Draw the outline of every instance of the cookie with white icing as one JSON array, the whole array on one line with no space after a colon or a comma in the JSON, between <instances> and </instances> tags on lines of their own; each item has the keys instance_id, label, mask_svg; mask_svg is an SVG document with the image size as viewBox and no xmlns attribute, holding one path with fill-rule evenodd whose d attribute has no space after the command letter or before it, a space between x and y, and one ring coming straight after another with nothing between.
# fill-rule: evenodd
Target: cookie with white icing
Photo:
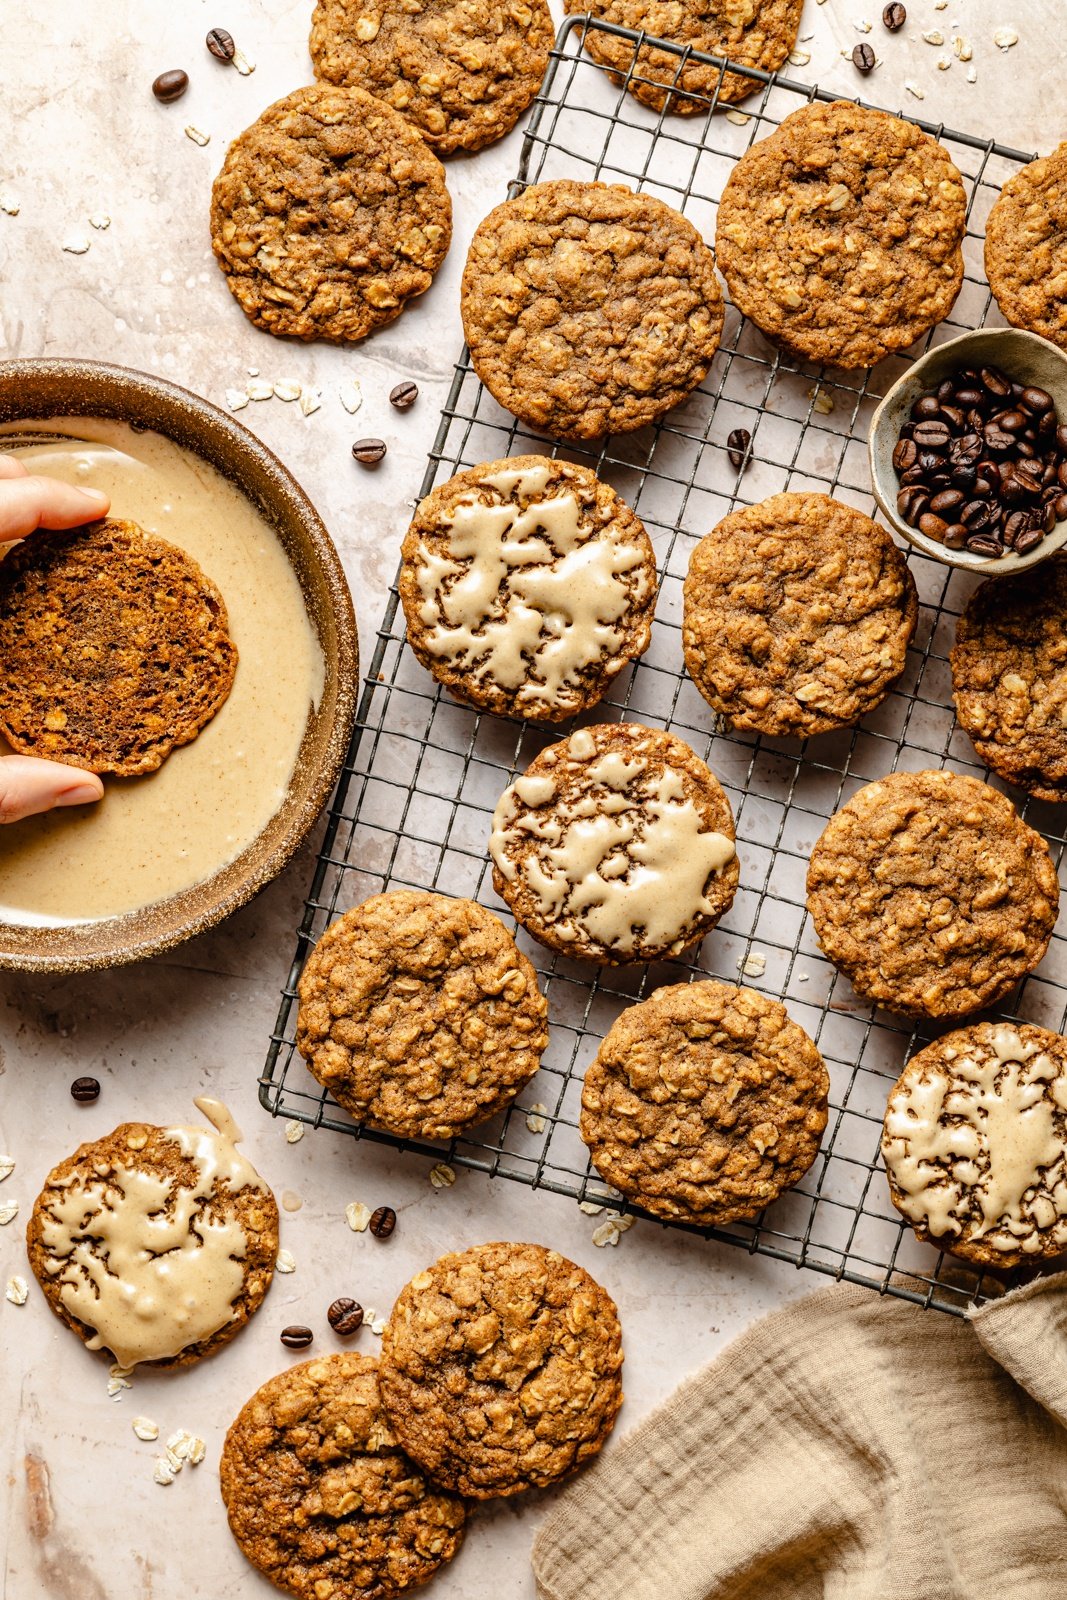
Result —
<instances>
[{"instance_id":1,"label":"cookie with white icing","mask_svg":"<svg viewBox=\"0 0 1067 1600\"><path fill-rule=\"evenodd\" d=\"M27 1231L29 1263L54 1313L93 1350L105 1349L122 1365L186 1366L226 1344L258 1309L270 1285L278 1249L278 1211L272 1192L236 1146L242 1136L224 1106L206 1097L195 1102L213 1127L162 1127L141 1123L125 1123L104 1137L84 1145L50 1172L35 1202Z\"/></svg>"},{"instance_id":2,"label":"cookie with white icing","mask_svg":"<svg viewBox=\"0 0 1067 1600\"><path fill-rule=\"evenodd\" d=\"M547 722L569 717L599 701L619 672L648 648L657 593L655 554L641 522L612 489L581 465L529 454L496 461L464 471L433 490L419 505L403 544L399 587L411 647L422 665L457 698L482 710Z\"/></svg>"},{"instance_id":3,"label":"cookie with white icing","mask_svg":"<svg viewBox=\"0 0 1067 1600\"><path fill-rule=\"evenodd\" d=\"M739 876L732 808L717 779L686 743L671 734L633 724L608 724L584 728L538 755L525 773L506 789L495 810L490 841L494 886L522 925L543 944L562 953L607 964L647 961L677 954L702 939L732 904Z\"/></svg>"},{"instance_id":4,"label":"cookie with white icing","mask_svg":"<svg viewBox=\"0 0 1067 1600\"><path fill-rule=\"evenodd\" d=\"M1059 1256L1067 1249L1067 1038L1028 1023L982 1023L947 1034L913 1056L889 1096L881 1145L894 1204L921 1239L964 1259L1002 1270Z\"/></svg>"}]
</instances>

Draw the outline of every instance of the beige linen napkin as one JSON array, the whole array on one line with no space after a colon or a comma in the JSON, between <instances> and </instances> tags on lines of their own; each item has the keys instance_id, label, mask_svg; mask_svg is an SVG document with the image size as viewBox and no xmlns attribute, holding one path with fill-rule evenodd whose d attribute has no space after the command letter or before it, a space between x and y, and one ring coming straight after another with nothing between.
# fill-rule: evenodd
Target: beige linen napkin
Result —
<instances>
[{"instance_id":1,"label":"beige linen napkin","mask_svg":"<svg viewBox=\"0 0 1067 1600\"><path fill-rule=\"evenodd\" d=\"M1038 1281L962 1320L842 1285L815 1294L757 1323L581 1477L561 1497L535 1540L532 1565L544 1600L1067 1600L1067 1406L1067 1273Z\"/></svg>"}]
</instances>

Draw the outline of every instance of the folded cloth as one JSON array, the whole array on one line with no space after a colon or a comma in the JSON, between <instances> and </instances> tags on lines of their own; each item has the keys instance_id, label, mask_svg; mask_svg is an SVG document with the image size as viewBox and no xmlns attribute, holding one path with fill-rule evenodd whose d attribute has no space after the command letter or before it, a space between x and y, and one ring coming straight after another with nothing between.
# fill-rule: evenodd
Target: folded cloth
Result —
<instances>
[{"instance_id":1,"label":"folded cloth","mask_svg":"<svg viewBox=\"0 0 1067 1600\"><path fill-rule=\"evenodd\" d=\"M1047 1277L985 1306L964 1320L843 1285L818 1292L755 1324L562 1494L534 1541L533 1564L541 1600L1049 1600L1067 1600L1067 1283L1067 1273Z\"/></svg>"}]
</instances>

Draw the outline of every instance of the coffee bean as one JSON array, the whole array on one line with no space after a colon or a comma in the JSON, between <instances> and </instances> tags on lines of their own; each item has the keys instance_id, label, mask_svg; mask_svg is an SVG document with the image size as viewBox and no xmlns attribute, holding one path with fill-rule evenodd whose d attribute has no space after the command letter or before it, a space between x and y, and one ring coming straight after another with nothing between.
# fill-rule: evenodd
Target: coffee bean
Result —
<instances>
[{"instance_id":1,"label":"coffee bean","mask_svg":"<svg viewBox=\"0 0 1067 1600\"><path fill-rule=\"evenodd\" d=\"M332 1330L341 1335L349 1335L355 1333L362 1325L364 1318L363 1308L351 1297L340 1297L331 1304L327 1313L327 1318Z\"/></svg>"},{"instance_id":2,"label":"coffee bean","mask_svg":"<svg viewBox=\"0 0 1067 1600\"><path fill-rule=\"evenodd\" d=\"M355 460L366 466L374 466L381 462L387 452L387 446L383 440L372 438L357 440L352 447L352 454Z\"/></svg>"},{"instance_id":3,"label":"coffee bean","mask_svg":"<svg viewBox=\"0 0 1067 1600\"><path fill-rule=\"evenodd\" d=\"M1014 438L1010 433L1001 431L995 422L991 422L986 425L984 432L985 448L998 454L1002 454L1011 450L1014 445Z\"/></svg>"},{"instance_id":4,"label":"coffee bean","mask_svg":"<svg viewBox=\"0 0 1067 1600\"><path fill-rule=\"evenodd\" d=\"M852 60L854 65L862 74L867 75L873 70L876 64L876 57L873 48L865 41L854 46L852 53Z\"/></svg>"},{"instance_id":5,"label":"coffee bean","mask_svg":"<svg viewBox=\"0 0 1067 1600\"><path fill-rule=\"evenodd\" d=\"M76 1102L85 1104L95 1102L101 1093L101 1085L95 1077L87 1076L82 1076L73 1081L70 1087L71 1096Z\"/></svg>"},{"instance_id":6,"label":"coffee bean","mask_svg":"<svg viewBox=\"0 0 1067 1600\"><path fill-rule=\"evenodd\" d=\"M981 390L968 387L955 390L955 403L966 411L984 405L986 397Z\"/></svg>"},{"instance_id":7,"label":"coffee bean","mask_svg":"<svg viewBox=\"0 0 1067 1600\"><path fill-rule=\"evenodd\" d=\"M1012 383L1003 372L996 368L986 367L981 369L980 378L981 385L989 394L1002 399L1010 396L1012 391Z\"/></svg>"},{"instance_id":8,"label":"coffee bean","mask_svg":"<svg viewBox=\"0 0 1067 1600\"><path fill-rule=\"evenodd\" d=\"M1002 534L1005 544L1009 546L1014 546L1018 537L1025 533L1032 525L1029 515L1025 512L1015 510L1005 519L1002 530Z\"/></svg>"},{"instance_id":9,"label":"coffee bean","mask_svg":"<svg viewBox=\"0 0 1067 1600\"><path fill-rule=\"evenodd\" d=\"M1067 520L1067 494L1060 494L1052 503L1057 521L1063 521Z\"/></svg>"},{"instance_id":10,"label":"coffee bean","mask_svg":"<svg viewBox=\"0 0 1067 1600\"><path fill-rule=\"evenodd\" d=\"M746 465L747 455L751 442L751 435L748 429L738 428L730 432L727 441L727 452L730 463L734 469L740 471Z\"/></svg>"},{"instance_id":11,"label":"coffee bean","mask_svg":"<svg viewBox=\"0 0 1067 1600\"><path fill-rule=\"evenodd\" d=\"M1020 399L1022 406L1028 411L1034 415L1040 416L1054 407L1053 397L1046 391L1035 386L1028 386L1023 389Z\"/></svg>"},{"instance_id":12,"label":"coffee bean","mask_svg":"<svg viewBox=\"0 0 1067 1600\"><path fill-rule=\"evenodd\" d=\"M941 404L941 418L957 431L961 431L965 425L965 416L962 410L952 404Z\"/></svg>"},{"instance_id":13,"label":"coffee bean","mask_svg":"<svg viewBox=\"0 0 1067 1600\"><path fill-rule=\"evenodd\" d=\"M919 518L918 530L925 536L938 541L942 541L948 525L945 520L928 511Z\"/></svg>"},{"instance_id":14,"label":"coffee bean","mask_svg":"<svg viewBox=\"0 0 1067 1600\"><path fill-rule=\"evenodd\" d=\"M916 427L913 437L916 444L923 450L940 450L948 444L951 436L949 428L941 421L923 421Z\"/></svg>"},{"instance_id":15,"label":"coffee bean","mask_svg":"<svg viewBox=\"0 0 1067 1600\"><path fill-rule=\"evenodd\" d=\"M1032 528L1019 537L1015 545L1015 553L1021 556L1027 553L1038 545L1045 535L1041 528Z\"/></svg>"},{"instance_id":16,"label":"coffee bean","mask_svg":"<svg viewBox=\"0 0 1067 1600\"><path fill-rule=\"evenodd\" d=\"M925 491L916 487L908 487L899 491L897 497L897 506L898 514L913 527L918 525L919 518L927 509L930 497Z\"/></svg>"},{"instance_id":17,"label":"coffee bean","mask_svg":"<svg viewBox=\"0 0 1067 1600\"><path fill-rule=\"evenodd\" d=\"M390 403L398 410L406 410L411 408L417 400L419 392L416 384L410 380L406 380L399 383L390 391L389 398Z\"/></svg>"},{"instance_id":18,"label":"coffee bean","mask_svg":"<svg viewBox=\"0 0 1067 1600\"><path fill-rule=\"evenodd\" d=\"M919 398L913 405L911 409L911 419L919 423L925 420L935 420L940 418L941 408L938 398L927 395Z\"/></svg>"},{"instance_id":19,"label":"coffee bean","mask_svg":"<svg viewBox=\"0 0 1067 1600\"><path fill-rule=\"evenodd\" d=\"M891 32L899 31L905 24L907 20L907 14L905 6L900 3L886 4L882 14L883 25Z\"/></svg>"},{"instance_id":20,"label":"coffee bean","mask_svg":"<svg viewBox=\"0 0 1067 1600\"><path fill-rule=\"evenodd\" d=\"M1049 535L1055 528L1058 521L1053 503L1050 502L1044 506L1043 513L1033 513L1034 517L1040 519L1040 524L1044 533Z\"/></svg>"},{"instance_id":21,"label":"coffee bean","mask_svg":"<svg viewBox=\"0 0 1067 1600\"><path fill-rule=\"evenodd\" d=\"M905 487L915 484L925 484L927 475L921 465L917 464L914 467L898 475L901 487Z\"/></svg>"},{"instance_id":22,"label":"coffee bean","mask_svg":"<svg viewBox=\"0 0 1067 1600\"><path fill-rule=\"evenodd\" d=\"M1036 456L1036 450L1033 444L1028 441L1022 436L1017 436L1016 440L1015 449L1018 455L1025 460L1033 460Z\"/></svg>"},{"instance_id":23,"label":"coffee bean","mask_svg":"<svg viewBox=\"0 0 1067 1600\"><path fill-rule=\"evenodd\" d=\"M961 491L951 488L947 488L942 490L931 499L929 511L940 516L946 517L964 503L964 496Z\"/></svg>"},{"instance_id":24,"label":"coffee bean","mask_svg":"<svg viewBox=\"0 0 1067 1600\"><path fill-rule=\"evenodd\" d=\"M314 1336L312 1331L309 1327L302 1325L291 1325L284 1328L280 1335L281 1342L288 1348L297 1350L306 1348L312 1344Z\"/></svg>"},{"instance_id":25,"label":"coffee bean","mask_svg":"<svg viewBox=\"0 0 1067 1600\"><path fill-rule=\"evenodd\" d=\"M172 69L161 73L152 83L152 93L161 103L170 103L180 98L187 90L189 83L188 73L181 69Z\"/></svg>"},{"instance_id":26,"label":"coffee bean","mask_svg":"<svg viewBox=\"0 0 1067 1600\"><path fill-rule=\"evenodd\" d=\"M1056 444L1061 453L1067 454L1067 425L1058 425L1056 429Z\"/></svg>"},{"instance_id":27,"label":"coffee bean","mask_svg":"<svg viewBox=\"0 0 1067 1600\"><path fill-rule=\"evenodd\" d=\"M208 31L205 41L207 47L211 54L221 61L228 62L233 60L236 48L232 35L226 29L215 27Z\"/></svg>"},{"instance_id":28,"label":"coffee bean","mask_svg":"<svg viewBox=\"0 0 1067 1600\"><path fill-rule=\"evenodd\" d=\"M892 456L892 464L898 474L902 474L908 471L918 463L919 450L912 439L900 439L894 448Z\"/></svg>"},{"instance_id":29,"label":"coffee bean","mask_svg":"<svg viewBox=\"0 0 1067 1600\"><path fill-rule=\"evenodd\" d=\"M976 499L968 502L964 505L960 513L960 520L966 524L971 531L978 531L987 527L991 519L991 508L985 501Z\"/></svg>"},{"instance_id":30,"label":"coffee bean","mask_svg":"<svg viewBox=\"0 0 1067 1600\"><path fill-rule=\"evenodd\" d=\"M982 534L969 537L966 541L966 549L972 553L995 558L1003 553L1003 547L999 539Z\"/></svg>"},{"instance_id":31,"label":"coffee bean","mask_svg":"<svg viewBox=\"0 0 1067 1600\"><path fill-rule=\"evenodd\" d=\"M1057 422L1055 410L1046 413L1037 419L1034 430L1039 440L1044 441L1051 439L1055 435L1057 428Z\"/></svg>"},{"instance_id":32,"label":"coffee bean","mask_svg":"<svg viewBox=\"0 0 1067 1600\"><path fill-rule=\"evenodd\" d=\"M391 1236L396 1226L397 1219L395 1211L386 1205L376 1208L370 1219L369 1228L373 1236L380 1239L386 1239Z\"/></svg>"},{"instance_id":33,"label":"coffee bean","mask_svg":"<svg viewBox=\"0 0 1067 1600\"><path fill-rule=\"evenodd\" d=\"M962 523L948 525L942 542L946 547L952 549L960 549L964 547L968 534L968 528Z\"/></svg>"},{"instance_id":34,"label":"coffee bean","mask_svg":"<svg viewBox=\"0 0 1067 1600\"><path fill-rule=\"evenodd\" d=\"M956 387L952 379L946 379L939 384L935 392L937 400L940 402L952 401L954 397Z\"/></svg>"},{"instance_id":35,"label":"coffee bean","mask_svg":"<svg viewBox=\"0 0 1067 1600\"><path fill-rule=\"evenodd\" d=\"M928 475L941 469L944 461L938 451L924 450L919 453L918 463Z\"/></svg>"},{"instance_id":36,"label":"coffee bean","mask_svg":"<svg viewBox=\"0 0 1067 1600\"><path fill-rule=\"evenodd\" d=\"M1057 469L1057 478L1060 485L1064 490L1067 490L1067 462L1061 462Z\"/></svg>"},{"instance_id":37,"label":"coffee bean","mask_svg":"<svg viewBox=\"0 0 1067 1600\"><path fill-rule=\"evenodd\" d=\"M953 486L968 492L972 492L977 478L976 467L970 463L961 463L953 468L951 475L951 482Z\"/></svg>"},{"instance_id":38,"label":"coffee bean","mask_svg":"<svg viewBox=\"0 0 1067 1600\"><path fill-rule=\"evenodd\" d=\"M994 420L1001 430L1014 434L1021 433L1026 425L1026 417L1021 411L1013 410L1000 413Z\"/></svg>"}]
</instances>

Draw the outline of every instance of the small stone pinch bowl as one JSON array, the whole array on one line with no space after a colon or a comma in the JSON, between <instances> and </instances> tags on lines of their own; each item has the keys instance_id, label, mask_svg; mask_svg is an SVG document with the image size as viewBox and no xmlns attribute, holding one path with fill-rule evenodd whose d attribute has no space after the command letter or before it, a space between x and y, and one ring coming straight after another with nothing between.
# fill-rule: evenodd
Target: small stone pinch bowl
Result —
<instances>
[{"instance_id":1,"label":"small stone pinch bowl","mask_svg":"<svg viewBox=\"0 0 1067 1600\"><path fill-rule=\"evenodd\" d=\"M1015 381L1043 388L1053 396L1060 422L1067 422L1067 355L1039 336L1013 328L977 330L937 346L928 351L891 387L874 414L868 439L869 458L874 497L891 528L922 553L946 565L986 576L1010 576L1043 561L1067 544L1067 521L1060 522L1035 548L1021 556L1012 553L1001 557L980 556L964 549L951 550L912 527L897 513L896 503L899 484L891 459L901 426L908 420L912 405L924 393L961 368L998 367Z\"/></svg>"}]
</instances>

